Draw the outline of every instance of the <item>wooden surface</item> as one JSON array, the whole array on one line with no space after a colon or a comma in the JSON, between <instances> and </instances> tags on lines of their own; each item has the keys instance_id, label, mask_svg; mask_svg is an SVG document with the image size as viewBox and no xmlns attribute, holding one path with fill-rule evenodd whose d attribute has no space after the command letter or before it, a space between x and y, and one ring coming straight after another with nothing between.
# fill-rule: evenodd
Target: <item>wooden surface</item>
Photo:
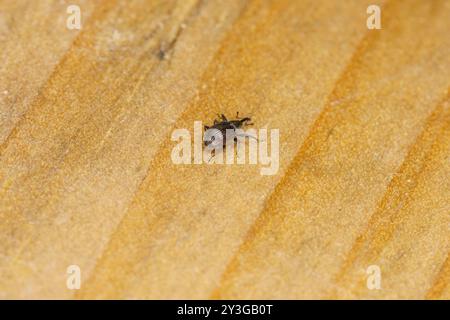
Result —
<instances>
[{"instance_id":1,"label":"wooden surface","mask_svg":"<svg viewBox=\"0 0 450 320\"><path fill-rule=\"evenodd\" d=\"M382 7L382 30L368 30L366 24L368 0L249 0L206 0L56 1L0 0L0 298L289 298L409 298L450 299L450 161L450 0L377 1ZM174 165L169 157L174 144L169 138L174 128L193 128L193 121L212 122L216 113L251 115L256 127L280 128L280 171L274 176L261 176L256 165ZM67 5L79 4L83 23L81 31L66 29ZM80 291L66 288L67 266L79 265L83 276ZM377 264L381 271L381 290L368 290L366 269Z\"/></svg>"}]
</instances>

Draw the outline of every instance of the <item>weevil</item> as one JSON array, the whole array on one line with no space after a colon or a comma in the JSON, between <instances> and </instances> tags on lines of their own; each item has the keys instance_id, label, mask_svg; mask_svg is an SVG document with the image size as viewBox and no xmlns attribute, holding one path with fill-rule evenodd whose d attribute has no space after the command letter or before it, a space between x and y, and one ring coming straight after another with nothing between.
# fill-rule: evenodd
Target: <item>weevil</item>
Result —
<instances>
[{"instance_id":1,"label":"weevil","mask_svg":"<svg viewBox=\"0 0 450 320\"><path fill-rule=\"evenodd\" d=\"M222 145L224 148L228 142L226 134L227 130L233 130L234 134L230 135L234 142L236 142L238 136L250 137L256 139L256 138L250 135L244 133L240 133L236 132L236 130L248 125L253 125L253 123L250 123L251 119L250 117L239 118L239 112L236 113L236 119L232 120L227 119L224 114L218 115L218 119L214 120L214 124L211 126L204 126L205 133L204 138L204 145L210 148L214 148Z\"/></svg>"}]
</instances>

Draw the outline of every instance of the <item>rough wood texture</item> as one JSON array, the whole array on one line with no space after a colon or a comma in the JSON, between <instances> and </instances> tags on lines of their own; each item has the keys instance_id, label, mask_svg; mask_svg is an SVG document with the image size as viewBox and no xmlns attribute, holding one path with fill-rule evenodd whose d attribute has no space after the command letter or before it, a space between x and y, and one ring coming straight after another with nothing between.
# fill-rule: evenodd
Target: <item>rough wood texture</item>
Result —
<instances>
[{"instance_id":1,"label":"rough wood texture","mask_svg":"<svg viewBox=\"0 0 450 320\"><path fill-rule=\"evenodd\" d=\"M449 227L450 223L450 0L378 1L382 8L382 30L366 29L368 0L232 0L30 1L0 0L0 298L409 298L450 299ZM256 127L280 128L280 170L275 176L261 176L256 165L174 165L169 157L174 144L169 138L174 128L192 128L195 120L211 122L216 113L251 115ZM84 24L81 32L65 28L67 4L80 5ZM76 292L66 287L66 268L74 263L82 269L82 288ZM366 268L371 265L381 266L382 290L368 290Z\"/></svg>"}]
</instances>

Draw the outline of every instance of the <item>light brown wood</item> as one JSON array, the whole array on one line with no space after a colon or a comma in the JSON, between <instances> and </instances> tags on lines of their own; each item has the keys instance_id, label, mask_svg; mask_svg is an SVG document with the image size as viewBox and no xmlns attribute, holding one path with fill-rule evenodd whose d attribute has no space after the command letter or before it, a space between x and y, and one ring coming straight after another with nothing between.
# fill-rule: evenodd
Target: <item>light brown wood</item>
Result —
<instances>
[{"instance_id":1,"label":"light brown wood","mask_svg":"<svg viewBox=\"0 0 450 320\"><path fill-rule=\"evenodd\" d=\"M141 298L304 299L385 298L449 299L450 153L450 2L443 0L382 1L382 30L368 30L366 8L373 1L301 0L212 0L50 1L0 0L0 232L0 298ZM193 129L194 120L211 124L217 113L232 114L251 115L256 128L280 128L280 169L275 176L261 176L258 165L175 165L171 159L171 132L177 128ZM66 29L67 5L79 4L83 18L81 31ZM79 265L82 275L81 290L68 290L66 283L68 265ZM381 268L381 290L368 290L366 269L373 264Z\"/></svg>"}]
</instances>

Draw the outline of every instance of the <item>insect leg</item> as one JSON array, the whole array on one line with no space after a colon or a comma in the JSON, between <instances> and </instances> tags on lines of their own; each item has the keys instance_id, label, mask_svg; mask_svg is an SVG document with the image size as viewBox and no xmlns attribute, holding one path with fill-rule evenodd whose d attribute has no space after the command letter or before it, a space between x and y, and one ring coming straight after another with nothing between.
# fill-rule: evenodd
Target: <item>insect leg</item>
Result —
<instances>
[{"instance_id":1,"label":"insect leg","mask_svg":"<svg viewBox=\"0 0 450 320\"><path fill-rule=\"evenodd\" d=\"M215 156L215 151L214 149L211 153L211 157L208 159L208 163L212 162L211 161Z\"/></svg>"},{"instance_id":2,"label":"insect leg","mask_svg":"<svg viewBox=\"0 0 450 320\"><path fill-rule=\"evenodd\" d=\"M252 118L246 117L244 118L240 120L239 120L241 125L245 123L245 125L253 125L253 123L247 123L252 120L250 119Z\"/></svg>"}]
</instances>

